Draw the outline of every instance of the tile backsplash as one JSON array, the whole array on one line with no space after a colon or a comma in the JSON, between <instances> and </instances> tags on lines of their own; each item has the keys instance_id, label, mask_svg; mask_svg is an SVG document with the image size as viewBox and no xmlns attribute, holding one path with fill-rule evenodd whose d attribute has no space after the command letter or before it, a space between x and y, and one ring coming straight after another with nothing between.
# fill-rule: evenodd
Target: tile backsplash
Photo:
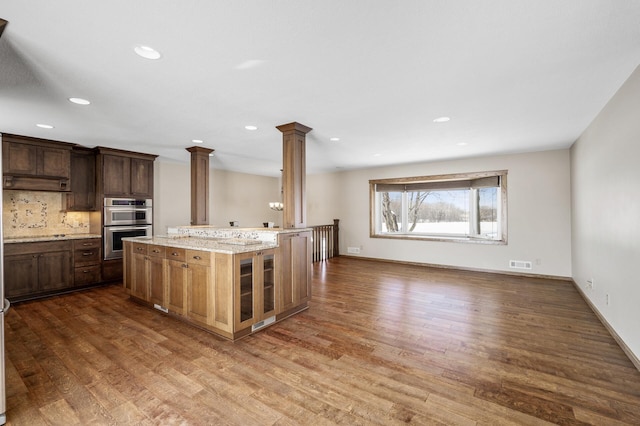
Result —
<instances>
[{"instance_id":1,"label":"tile backsplash","mask_svg":"<svg viewBox=\"0 0 640 426\"><path fill-rule=\"evenodd\" d=\"M68 212L62 211L66 199L64 193L28 191L3 190L3 226L5 238L45 236L60 234L78 234L89 233L90 223L90 212Z\"/></svg>"}]
</instances>

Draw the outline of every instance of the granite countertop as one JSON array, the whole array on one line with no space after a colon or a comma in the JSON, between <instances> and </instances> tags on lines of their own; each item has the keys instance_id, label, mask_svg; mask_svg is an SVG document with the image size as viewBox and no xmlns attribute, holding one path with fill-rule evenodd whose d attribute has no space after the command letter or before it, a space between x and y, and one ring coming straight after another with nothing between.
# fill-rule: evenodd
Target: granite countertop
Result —
<instances>
[{"instance_id":1,"label":"granite countertop","mask_svg":"<svg viewBox=\"0 0 640 426\"><path fill-rule=\"evenodd\" d=\"M53 235L34 236L16 237L4 237L4 243L20 243L33 242L56 241L60 241L82 239L87 239L100 238L103 236L100 234L57 234Z\"/></svg>"},{"instance_id":2,"label":"granite countertop","mask_svg":"<svg viewBox=\"0 0 640 426\"><path fill-rule=\"evenodd\" d=\"M144 236L142 237L134 237L124 238L121 240L138 243L151 244L178 248L200 250L228 254L236 254L264 250L279 247L276 243L267 242L258 240L235 238L209 238L181 236L177 237L159 236L148 237Z\"/></svg>"}]
</instances>

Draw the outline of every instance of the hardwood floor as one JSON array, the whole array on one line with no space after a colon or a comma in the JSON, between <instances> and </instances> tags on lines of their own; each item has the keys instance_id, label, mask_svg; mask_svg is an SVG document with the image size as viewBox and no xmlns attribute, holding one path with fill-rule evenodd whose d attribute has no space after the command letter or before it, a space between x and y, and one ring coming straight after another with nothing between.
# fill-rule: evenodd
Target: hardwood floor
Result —
<instances>
[{"instance_id":1,"label":"hardwood floor","mask_svg":"<svg viewBox=\"0 0 640 426\"><path fill-rule=\"evenodd\" d=\"M406 266L339 257L313 266L313 297L309 310L237 342L229 342L131 302L118 285L13 306L6 318L7 409L8 425L161 424L313 425L332 424L443 424L447 425L640 424L640 372L636 370L569 282Z\"/></svg>"}]
</instances>

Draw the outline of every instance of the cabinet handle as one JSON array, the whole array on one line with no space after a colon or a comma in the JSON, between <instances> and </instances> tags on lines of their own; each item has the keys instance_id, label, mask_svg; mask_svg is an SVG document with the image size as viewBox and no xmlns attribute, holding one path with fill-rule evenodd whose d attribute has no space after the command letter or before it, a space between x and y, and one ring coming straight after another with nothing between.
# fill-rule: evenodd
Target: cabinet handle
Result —
<instances>
[{"instance_id":1,"label":"cabinet handle","mask_svg":"<svg viewBox=\"0 0 640 426\"><path fill-rule=\"evenodd\" d=\"M61 189L66 189L67 185L67 181L65 180L61 180L59 183L60 190Z\"/></svg>"},{"instance_id":2,"label":"cabinet handle","mask_svg":"<svg viewBox=\"0 0 640 426\"><path fill-rule=\"evenodd\" d=\"M91 272L88 270L83 270L83 274L84 272L85 274Z\"/></svg>"},{"instance_id":3,"label":"cabinet handle","mask_svg":"<svg viewBox=\"0 0 640 426\"><path fill-rule=\"evenodd\" d=\"M158 253L161 251L157 249L153 249L152 252L154 253Z\"/></svg>"},{"instance_id":4,"label":"cabinet handle","mask_svg":"<svg viewBox=\"0 0 640 426\"><path fill-rule=\"evenodd\" d=\"M93 252L85 252L81 255L84 256L89 256L93 255Z\"/></svg>"},{"instance_id":5,"label":"cabinet handle","mask_svg":"<svg viewBox=\"0 0 640 426\"><path fill-rule=\"evenodd\" d=\"M182 265L183 268L188 268L188 264L185 263L183 264Z\"/></svg>"},{"instance_id":6,"label":"cabinet handle","mask_svg":"<svg viewBox=\"0 0 640 426\"><path fill-rule=\"evenodd\" d=\"M201 257L196 255L197 256L193 256L193 259L197 260L201 260L202 259Z\"/></svg>"},{"instance_id":7,"label":"cabinet handle","mask_svg":"<svg viewBox=\"0 0 640 426\"><path fill-rule=\"evenodd\" d=\"M173 256L177 256L180 255L176 252L172 252L171 255Z\"/></svg>"},{"instance_id":8,"label":"cabinet handle","mask_svg":"<svg viewBox=\"0 0 640 426\"><path fill-rule=\"evenodd\" d=\"M137 247L136 250L138 251L142 251L144 250L140 247Z\"/></svg>"},{"instance_id":9,"label":"cabinet handle","mask_svg":"<svg viewBox=\"0 0 640 426\"><path fill-rule=\"evenodd\" d=\"M81 245L86 246L90 246L94 244L92 243L84 243Z\"/></svg>"}]
</instances>

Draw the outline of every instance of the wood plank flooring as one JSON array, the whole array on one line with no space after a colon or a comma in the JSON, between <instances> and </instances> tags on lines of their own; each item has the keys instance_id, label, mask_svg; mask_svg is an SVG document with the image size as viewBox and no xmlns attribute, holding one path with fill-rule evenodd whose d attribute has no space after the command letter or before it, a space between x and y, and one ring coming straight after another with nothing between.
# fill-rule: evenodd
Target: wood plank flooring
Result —
<instances>
[{"instance_id":1,"label":"wood plank flooring","mask_svg":"<svg viewBox=\"0 0 640 426\"><path fill-rule=\"evenodd\" d=\"M569 282L426 268L339 257L313 265L313 298L309 310L237 342L231 343L129 301L120 286L110 286L13 306L6 318L7 414L9 425L174 424L207 425L440 424L445 425L640 424L640 372L636 370Z\"/></svg>"}]
</instances>

